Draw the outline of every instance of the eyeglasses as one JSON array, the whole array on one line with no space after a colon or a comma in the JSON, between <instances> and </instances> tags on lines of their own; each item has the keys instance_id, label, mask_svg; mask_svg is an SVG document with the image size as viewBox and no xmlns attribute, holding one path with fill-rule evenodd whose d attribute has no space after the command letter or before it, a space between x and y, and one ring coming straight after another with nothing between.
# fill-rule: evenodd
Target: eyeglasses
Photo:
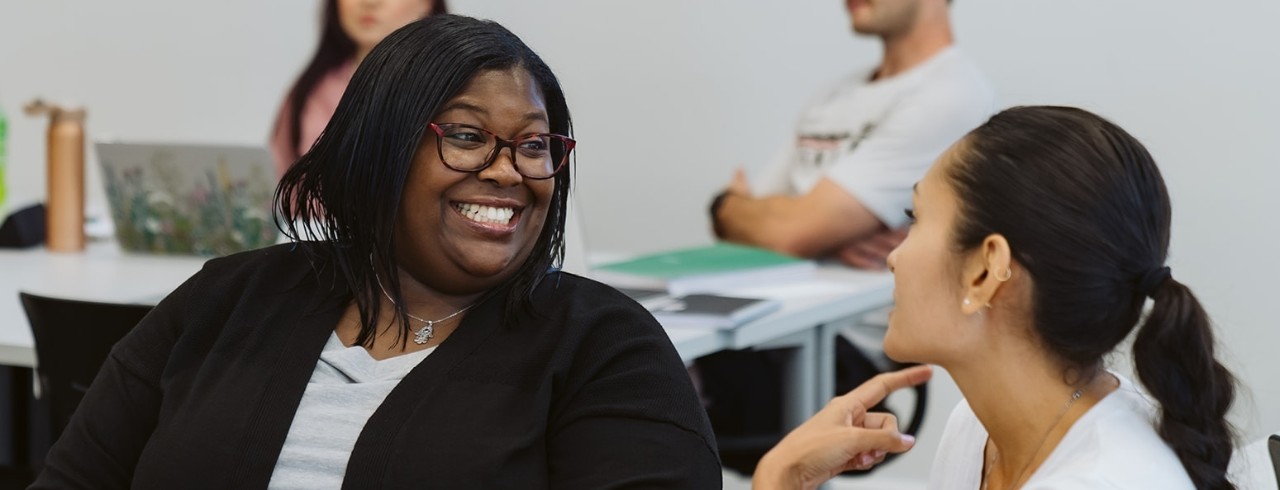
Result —
<instances>
[{"instance_id":1,"label":"eyeglasses","mask_svg":"<svg viewBox=\"0 0 1280 490\"><path fill-rule=\"evenodd\" d=\"M437 136L437 147L441 161L449 168L461 172L478 172L493 164L502 149L510 147L515 168L520 175L532 179L550 179L563 168L576 143L573 139L561 135L544 133L533 133L520 136L513 140L504 139L485 129L464 124L444 123L430 123L429 127Z\"/></svg>"}]
</instances>

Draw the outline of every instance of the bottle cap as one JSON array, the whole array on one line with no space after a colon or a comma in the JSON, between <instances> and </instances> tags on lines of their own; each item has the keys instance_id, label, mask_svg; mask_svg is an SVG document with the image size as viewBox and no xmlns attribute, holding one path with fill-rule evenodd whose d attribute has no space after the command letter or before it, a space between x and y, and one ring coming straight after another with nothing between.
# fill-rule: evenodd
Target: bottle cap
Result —
<instances>
[{"instance_id":1,"label":"bottle cap","mask_svg":"<svg viewBox=\"0 0 1280 490\"><path fill-rule=\"evenodd\" d=\"M38 98L33 100L24 106L24 111L27 115L34 116L49 114L53 122L83 122L86 116L86 112L83 107L67 108L61 106L50 104Z\"/></svg>"}]
</instances>

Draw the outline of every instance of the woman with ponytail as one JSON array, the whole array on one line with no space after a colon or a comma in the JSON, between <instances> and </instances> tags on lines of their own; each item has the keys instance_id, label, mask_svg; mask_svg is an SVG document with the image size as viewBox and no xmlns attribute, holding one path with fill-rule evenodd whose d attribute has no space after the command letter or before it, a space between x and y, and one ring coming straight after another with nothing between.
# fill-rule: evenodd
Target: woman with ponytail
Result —
<instances>
[{"instance_id":1,"label":"woman with ponytail","mask_svg":"<svg viewBox=\"0 0 1280 490\"><path fill-rule=\"evenodd\" d=\"M1200 303L1166 266L1172 214L1167 190L1152 157L1136 139L1117 126L1087 111L1062 107L1018 107L998 114L952 147L916 186L909 237L888 259L895 276L895 308L885 340L885 352L898 361L936 364L948 370L966 398L950 416L931 475L930 489L1234 489L1225 476L1234 442L1225 418L1234 398L1234 377L1215 359L1213 329ZM833 418L822 413L788 437L763 460L756 479L761 488L808 487L839 471L873 464L887 451L905 451L911 444L869 434L895 431L893 421L865 414L865 408L892 390L928 377L918 373L899 373L870 396L840 398L825 410L852 414L854 434L833 445L816 434L851 430L848 423L822 423ZM1139 384L1105 368L1106 358L1136 329L1132 350Z\"/></svg>"}]
</instances>

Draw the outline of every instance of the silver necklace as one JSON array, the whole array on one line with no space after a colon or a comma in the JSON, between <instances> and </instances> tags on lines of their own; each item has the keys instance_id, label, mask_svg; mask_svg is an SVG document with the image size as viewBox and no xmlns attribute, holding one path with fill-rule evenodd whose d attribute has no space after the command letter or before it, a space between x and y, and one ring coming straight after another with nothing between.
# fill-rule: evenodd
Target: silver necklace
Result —
<instances>
[{"instance_id":1,"label":"silver necklace","mask_svg":"<svg viewBox=\"0 0 1280 490\"><path fill-rule=\"evenodd\" d=\"M419 345L425 344L431 340L434 336L434 325L448 320L474 307L478 302L467 306L445 317L435 320L430 320L419 317L411 313L406 310L405 312L408 317L414 320L425 323L423 327L415 331L413 342ZM380 282L380 278L375 273L375 279L384 295L393 305L397 304Z\"/></svg>"},{"instance_id":2,"label":"silver necklace","mask_svg":"<svg viewBox=\"0 0 1280 490\"><path fill-rule=\"evenodd\" d=\"M1083 395L1084 387L1081 387L1073 392L1053 423L1041 438L1027 463L1017 472L1011 484L1006 486L1007 489L1015 488L1021 479L1026 471L1035 460L1050 435L1053 431L1061 422L1072 405ZM989 477L996 461L998 460L999 453L995 452L988 463L983 475L981 486L981 490L987 490L989 481Z\"/></svg>"}]
</instances>

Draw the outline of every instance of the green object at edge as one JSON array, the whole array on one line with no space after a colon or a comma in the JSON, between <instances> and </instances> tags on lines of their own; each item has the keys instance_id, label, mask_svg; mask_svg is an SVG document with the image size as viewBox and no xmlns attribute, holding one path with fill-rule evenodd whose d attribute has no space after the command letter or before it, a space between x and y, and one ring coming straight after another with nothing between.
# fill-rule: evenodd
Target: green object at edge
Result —
<instances>
[{"instance_id":1,"label":"green object at edge","mask_svg":"<svg viewBox=\"0 0 1280 490\"><path fill-rule=\"evenodd\" d=\"M647 277L670 279L689 276L747 270L802 263L806 261L758 248L731 244L721 242L710 246L684 249L641 257L636 259L604 265L599 268L611 272Z\"/></svg>"},{"instance_id":2,"label":"green object at edge","mask_svg":"<svg viewBox=\"0 0 1280 490\"><path fill-rule=\"evenodd\" d=\"M5 217L6 189L6 179L5 172L7 160L7 121L2 108L0 108L0 221Z\"/></svg>"}]
</instances>

